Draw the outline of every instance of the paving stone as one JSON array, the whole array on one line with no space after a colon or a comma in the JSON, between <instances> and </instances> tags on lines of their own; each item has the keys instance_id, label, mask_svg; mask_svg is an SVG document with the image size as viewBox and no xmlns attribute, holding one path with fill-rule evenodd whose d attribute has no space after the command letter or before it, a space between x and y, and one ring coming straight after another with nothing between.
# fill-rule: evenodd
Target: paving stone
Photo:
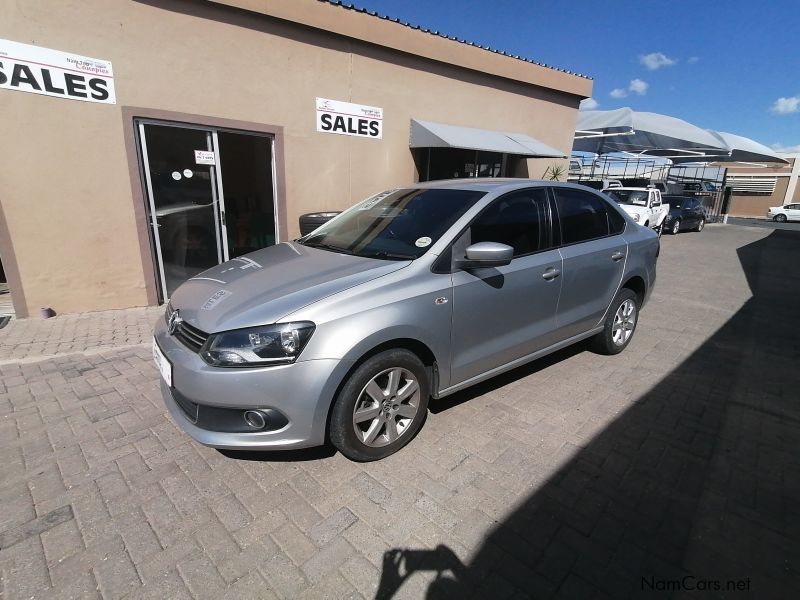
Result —
<instances>
[{"instance_id":1,"label":"paving stone","mask_svg":"<svg viewBox=\"0 0 800 600\"><path fill-rule=\"evenodd\" d=\"M309 529L309 538L316 544L321 547L340 535L345 530L356 522L358 518L347 508L342 508Z\"/></svg>"},{"instance_id":2,"label":"paving stone","mask_svg":"<svg viewBox=\"0 0 800 600\"><path fill-rule=\"evenodd\" d=\"M287 522L271 533L272 537L286 555L296 564L302 564L317 552L317 546L301 531L292 522Z\"/></svg>"},{"instance_id":3,"label":"paving stone","mask_svg":"<svg viewBox=\"0 0 800 600\"><path fill-rule=\"evenodd\" d=\"M55 527L60 524L73 519L73 512L71 506L65 506L33 520L7 530L0 533L0 550L5 550L18 543L29 538L34 537Z\"/></svg>"},{"instance_id":4,"label":"paving stone","mask_svg":"<svg viewBox=\"0 0 800 600\"><path fill-rule=\"evenodd\" d=\"M336 569L347 560L355 551L352 545L342 537L334 539L331 543L324 547L302 565L302 569L309 581L313 583L318 581L326 575Z\"/></svg>"}]
</instances>

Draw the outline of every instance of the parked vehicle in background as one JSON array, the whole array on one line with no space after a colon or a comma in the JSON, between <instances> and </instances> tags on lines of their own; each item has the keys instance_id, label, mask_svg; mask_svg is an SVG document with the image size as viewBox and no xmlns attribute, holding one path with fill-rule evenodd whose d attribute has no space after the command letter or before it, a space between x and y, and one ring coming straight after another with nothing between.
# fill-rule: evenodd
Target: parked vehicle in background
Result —
<instances>
[{"instance_id":1,"label":"parked vehicle in background","mask_svg":"<svg viewBox=\"0 0 800 600\"><path fill-rule=\"evenodd\" d=\"M664 181L656 181L649 184L654 187L660 191L662 195L662 200L664 195L680 195L682 189L682 185Z\"/></svg>"},{"instance_id":2,"label":"parked vehicle in background","mask_svg":"<svg viewBox=\"0 0 800 600\"><path fill-rule=\"evenodd\" d=\"M781 206L773 207L769 207L767 213L767 218L777 222L796 221L800 221L800 204L796 203L794 204L788 204Z\"/></svg>"},{"instance_id":3,"label":"parked vehicle in background","mask_svg":"<svg viewBox=\"0 0 800 600\"><path fill-rule=\"evenodd\" d=\"M156 327L153 348L166 406L179 427L203 444L219 448L288 449L319 445L329 441L351 460L368 461L387 457L412 439L425 420L429 398L441 398L586 338L600 354L618 354L631 342L641 310L654 286L659 245L657 234L635 224L609 197L576 184L512 179L468 179L414 185L385 192L361 202L297 241L278 244L210 269L177 288Z\"/></svg>"},{"instance_id":4,"label":"parked vehicle in background","mask_svg":"<svg viewBox=\"0 0 800 600\"><path fill-rule=\"evenodd\" d=\"M654 229L660 235L663 229L663 225L670 208L669 205L663 203L660 190L653 187L642 188L636 187L619 187L617 188L606 188L602 190L618 203L633 219L638 224Z\"/></svg>"},{"instance_id":5,"label":"parked vehicle in background","mask_svg":"<svg viewBox=\"0 0 800 600\"><path fill-rule=\"evenodd\" d=\"M699 199L693 197L669 195L663 197L663 201L668 203L669 211L664 223L664 229L672 234L676 234L683 230L687 230L702 231L705 225L706 217L704 208Z\"/></svg>"},{"instance_id":6,"label":"parked vehicle in background","mask_svg":"<svg viewBox=\"0 0 800 600\"><path fill-rule=\"evenodd\" d=\"M700 181L698 182L689 182L683 183L683 192L714 192L718 191L718 187L715 183L708 181Z\"/></svg>"}]
</instances>

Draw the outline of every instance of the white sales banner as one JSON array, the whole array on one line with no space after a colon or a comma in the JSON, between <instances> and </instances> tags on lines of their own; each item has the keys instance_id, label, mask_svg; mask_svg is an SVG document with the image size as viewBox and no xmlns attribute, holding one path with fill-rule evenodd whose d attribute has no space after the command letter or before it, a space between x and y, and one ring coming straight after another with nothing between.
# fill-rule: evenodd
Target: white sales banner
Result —
<instances>
[{"instance_id":1,"label":"white sales banner","mask_svg":"<svg viewBox=\"0 0 800 600\"><path fill-rule=\"evenodd\" d=\"M82 56L41 47L0 39L0 88L82 101L111 104L116 104L112 66L111 62Z\"/></svg>"},{"instance_id":2,"label":"white sales banner","mask_svg":"<svg viewBox=\"0 0 800 600\"><path fill-rule=\"evenodd\" d=\"M326 99L317 97L316 102L316 123L318 132L382 139L383 108L374 107Z\"/></svg>"}]
</instances>

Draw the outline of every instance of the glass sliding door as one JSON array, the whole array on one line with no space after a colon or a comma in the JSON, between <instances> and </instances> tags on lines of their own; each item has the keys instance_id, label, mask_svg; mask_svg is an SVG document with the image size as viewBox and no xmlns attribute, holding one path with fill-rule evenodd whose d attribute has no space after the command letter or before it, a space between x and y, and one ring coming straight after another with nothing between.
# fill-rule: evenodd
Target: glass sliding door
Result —
<instances>
[{"instance_id":1,"label":"glass sliding door","mask_svg":"<svg viewBox=\"0 0 800 600\"><path fill-rule=\"evenodd\" d=\"M277 243L273 143L271 136L206 127L141 120L137 122L142 171L147 194L147 210L151 227L151 242L156 259L161 300L165 300L185 281L205 270L222 262Z\"/></svg>"},{"instance_id":2,"label":"glass sliding door","mask_svg":"<svg viewBox=\"0 0 800 600\"><path fill-rule=\"evenodd\" d=\"M216 146L218 147L222 186L224 190L226 237L228 258L234 258L276 243L276 218L274 196L274 182L272 174L272 138L265 136L219 130L216 134Z\"/></svg>"}]
</instances>

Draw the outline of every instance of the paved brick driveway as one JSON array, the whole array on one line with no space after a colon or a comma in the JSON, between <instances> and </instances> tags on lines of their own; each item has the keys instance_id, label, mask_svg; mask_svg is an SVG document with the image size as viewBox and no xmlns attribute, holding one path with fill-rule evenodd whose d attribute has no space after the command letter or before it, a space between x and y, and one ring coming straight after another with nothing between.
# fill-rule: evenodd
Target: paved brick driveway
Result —
<instances>
[{"instance_id":1,"label":"paved brick driveway","mask_svg":"<svg viewBox=\"0 0 800 600\"><path fill-rule=\"evenodd\" d=\"M800 587L800 417L798 233L710 225L704 233L664 237L657 289L630 348L617 358L596 356L580 348L566 350L462 394L434 403L427 424L410 447L382 462L360 465L324 450L287 454L225 454L197 445L175 428L162 407L148 345L149 324L162 313L158 308L14 322L0 332L0 588L3 598L80 597L224 598L372 597L623 597L661 589L660 596L695 597L680 586L710 587L712 596L733 597L724 590L730 579L759 598L797 597Z\"/></svg>"}]
</instances>

